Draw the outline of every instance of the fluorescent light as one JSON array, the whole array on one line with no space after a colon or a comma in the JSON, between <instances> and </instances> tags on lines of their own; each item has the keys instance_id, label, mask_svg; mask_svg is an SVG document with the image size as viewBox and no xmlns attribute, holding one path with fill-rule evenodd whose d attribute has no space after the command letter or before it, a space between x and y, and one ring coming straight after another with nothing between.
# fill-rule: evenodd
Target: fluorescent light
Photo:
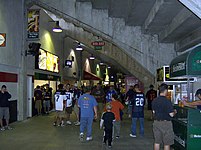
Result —
<instances>
[{"instance_id":1,"label":"fluorescent light","mask_svg":"<svg viewBox=\"0 0 201 150\"><path fill-rule=\"evenodd\" d=\"M109 66L106 68L110 69L112 67Z\"/></svg>"},{"instance_id":2,"label":"fluorescent light","mask_svg":"<svg viewBox=\"0 0 201 150\"><path fill-rule=\"evenodd\" d=\"M62 32L62 30L60 26L59 25L59 21L56 21L55 26L53 29L53 32L58 32L56 33Z\"/></svg>"},{"instance_id":3,"label":"fluorescent light","mask_svg":"<svg viewBox=\"0 0 201 150\"><path fill-rule=\"evenodd\" d=\"M94 60L95 58L92 54L89 58L90 60Z\"/></svg>"},{"instance_id":4,"label":"fluorescent light","mask_svg":"<svg viewBox=\"0 0 201 150\"><path fill-rule=\"evenodd\" d=\"M103 65L105 63L101 62L100 61L100 65Z\"/></svg>"},{"instance_id":5,"label":"fluorescent light","mask_svg":"<svg viewBox=\"0 0 201 150\"><path fill-rule=\"evenodd\" d=\"M79 45L76 47L76 51L82 51L83 49L81 45Z\"/></svg>"}]
</instances>

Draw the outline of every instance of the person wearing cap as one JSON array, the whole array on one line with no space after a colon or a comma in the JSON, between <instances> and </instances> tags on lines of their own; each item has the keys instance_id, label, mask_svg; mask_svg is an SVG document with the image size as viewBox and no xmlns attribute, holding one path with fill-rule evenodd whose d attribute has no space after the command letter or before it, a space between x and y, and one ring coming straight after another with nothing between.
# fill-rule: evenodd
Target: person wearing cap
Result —
<instances>
[{"instance_id":1,"label":"person wearing cap","mask_svg":"<svg viewBox=\"0 0 201 150\"><path fill-rule=\"evenodd\" d=\"M198 107L196 108L201 110L201 89L198 89L196 92L195 96L200 100L198 100L191 102L183 101L181 102L185 105L183 106L194 107Z\"/></svg>"},{"instance_id":2,"label":"person wearing cap","mask_svg":"<svg viewBox=\"0 0 201 150\"><path fill-rule=\"evenodd\" d=\"M103 115L100 122L100 128L101 130L104 124L104 138L103 142L105 145L107 141L108 143L108 147L111 148L113 129L113 124L115 120L115 116L113 112L111 112L112 106L111 104L107 104L106 106L106 110L107 110Z\"/></svg>"},{"instance_id":3,"label":"person wearing cap","mask_svg":"<svg viewBox=\"0 0 201 150\"><path fill-rule=\"evenodd\" d=\"M7 87L4 85L3 85L0 92L0 119L1 131L4 131L6 129L10 130L12 129L9 125L9 120L10 116L9 111L9 100L7 100L11 98L11 94L9 94L8 90L7 92ZM6 121L6 127L3 126L3 117Z\"/></svg>"},{"instance_id":4,"label":"person wearing cap","mask_svg":"<svg viewBox=\"0 0 201 150\"><path fill-rule=\"evenodd\" d=\"M97 105L98 105L96 100L94 96L90 95L91 91L91 87L87 86L89 87L85 87L85 94L79 97L78 102L78 106L80 109L81 116L80 119L80 141L83 141L84 136L84 132L87 127L87 132L86 136L87 136L86 140L89 141L93 140L92 139L92 127L93 119L97 119Z\"/></svg>"}]
</instances>

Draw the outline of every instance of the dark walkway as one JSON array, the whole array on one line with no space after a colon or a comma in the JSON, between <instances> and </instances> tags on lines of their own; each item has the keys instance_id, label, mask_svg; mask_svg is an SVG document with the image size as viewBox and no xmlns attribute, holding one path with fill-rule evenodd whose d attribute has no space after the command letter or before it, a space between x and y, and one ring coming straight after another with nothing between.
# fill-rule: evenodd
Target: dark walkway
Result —
<instances>
[{"instance_id":1,"label":"dark walkway","mask_svg":"<svg viewBox=\"0 0 201 150\"><path fill-rule=\"evenodd\" d=\"M44 116L34 117L25 121L21 122L17 122L10 125L14 128L13 130L0 132L0 150L103 150L108 149L106 146L102 145L102 140L103 130L99 130L99 122L93 123L93 141L81 143L78 138L79 132L79 128L73 125L62 127L53 127L52 124L54 113L53 113L48 116ZM124 116L126 119L122 122L121 135L120 139L114 141L113 150L153 150L152 122L148 120L145 116L145 137L143 138L140 137L134 138L129 137L130 131L130 127L131 121ZM74 121L74 117L72 117L72 121Z\"/></svg>"}]
</instances>

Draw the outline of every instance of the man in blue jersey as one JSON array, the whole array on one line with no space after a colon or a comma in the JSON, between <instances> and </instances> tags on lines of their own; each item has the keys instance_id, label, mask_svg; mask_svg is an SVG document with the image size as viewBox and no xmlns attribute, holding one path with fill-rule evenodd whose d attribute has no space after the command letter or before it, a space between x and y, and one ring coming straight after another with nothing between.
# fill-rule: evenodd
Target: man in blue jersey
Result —
<instances>
[{"instance_id":1,"label":"man in blue jersey","mask_svg":"<svg viewBox=\"0 0 201 150\"><path fill-rule=\"evenodd\" d=\"M81 114L80 123L80 141L83 141L84 136L84 132L86 128L87 130L87 136L86 140L89 141L93 140L92 139L92 125L94 117L96 120L97 118L97 105L98 105L94 96L90 95L91 91L91 87L85 87L85 94L79 97L78 102L78 107L80 107Z\"/></svg>"},{"instance_id":2,"label":"man in blue jersey","mask_svg":"<svg viewBox=\"0 0 201 150\"><path fill-rule=\"evenodd\" d=\"M138 118L140 122L140 134L143 138L144 134L144 109L145 101L145 97L144 93L140 91L139 86L137 83L134 87L135 92L132 102L131 101L132 107L132 123L131 132L130 136L132 137L136 137L136 125Z\"/></svg>"},{"instance_id":3,"label":"man in blue jersey","mask_svg":"<svg viewBox=\"0 0 201 150\"><path fill-rule=\"evenodd\" d=\"M113 94L117 94L118 93L114 90L114 86L110 86L110 88L107 93L106 96L106 103L113 101L112 100L112 96Z\"/></svg>"}]
</instances>

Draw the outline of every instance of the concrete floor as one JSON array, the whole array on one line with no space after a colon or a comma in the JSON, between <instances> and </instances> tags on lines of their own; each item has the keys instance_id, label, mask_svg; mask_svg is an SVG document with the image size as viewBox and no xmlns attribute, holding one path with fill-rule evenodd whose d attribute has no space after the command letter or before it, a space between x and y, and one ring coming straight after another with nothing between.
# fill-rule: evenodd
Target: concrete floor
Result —
<instances>
[{"instance_id":1,"label":"concrete floor","mask_svg":"<svg viewBox=\"0 0 201 150\"><path fill-rule=\"evenodd\" d=\"M102 140L103 130L99 130L99 122L95 122L93 125L93 141L89 142L85 142L81 143L78 138L79 136L79 127L73 125L69 125L64 127L56 127L52 126L53 118L55 113L52 113L48 116L40 116L29 119L22 122L16 122L10 125L15 129L9 131L7 130L0 133L0 150L86 150L90 149L97 150L108 150L107 146L102 145ZM113 150L153 150L153 142L152 125L152 121L148 121L146 114L145 117L145 137L141 137L133 138L129 137L131 121L124 114L124 119L122 123L121 134L120 139L114 141ZM74 121L74 115L72 115L72 121Z\"/></svg>"}]
</instances>

